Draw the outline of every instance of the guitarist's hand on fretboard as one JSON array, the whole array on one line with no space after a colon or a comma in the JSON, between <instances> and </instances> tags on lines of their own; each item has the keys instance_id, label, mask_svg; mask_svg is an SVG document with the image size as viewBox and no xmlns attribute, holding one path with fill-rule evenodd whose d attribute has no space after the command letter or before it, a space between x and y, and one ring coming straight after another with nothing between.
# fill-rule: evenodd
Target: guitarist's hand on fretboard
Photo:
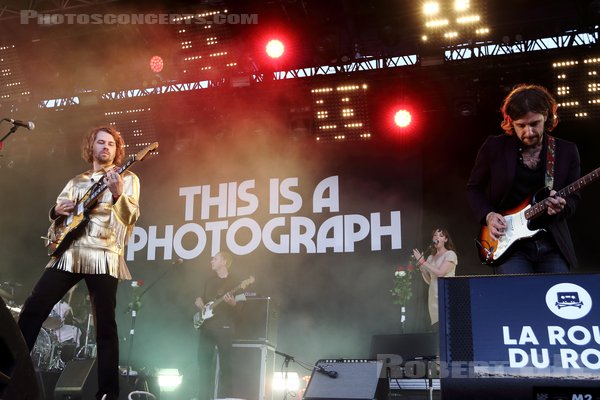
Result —
<instances>
[{"instance_id":1,"label":"guitarist's hand on fretboard","mask_svg":"<svg viewBox=\"0 0 600 400\"><path fill-rule=\"evenodd\" d=\"M555 215L561 213L564 208L566 204L566 200L564 198L557 196L557 192L555 190L551 190L549 197L543 201L547 202L548 209L547 211L548 215Z\"/></svg>"},{"instance_id":2,"label":"guitarist's hand on fretboard","mask_svg":"<svg viewBox=\"0 0 600 400\"><path fill-rule=\"evenodd\" d=\"M114 198L118 198L122 194L124 185L123 180L116 168L109 170L106 174L106 185L109 190L112 194Z\"/></svg>"},{"instance_id":3,"label":"guitarist's hand on fretboard","mask_svg":"<svg viewBox=\"0 0 600 400\"><path fill-rule=\"evenodd\" d=\"M195 300L195 304L198 309L203 310L204 310L205 306L205 304L202 298L200 297L199 297Z\"/></svg>"},{"instance_id":4,"label":"guitarist's hand on fretboard","mask_svg":"<svg viewBox=\"0 0 600 400\"><path fill-rule=\"evenodd\" d=\"M229 292L225 294L223 298L224 301L231 306L235 306L236 305L236 301L234 296L230 293Z\"/></svg>"}]
</instances>

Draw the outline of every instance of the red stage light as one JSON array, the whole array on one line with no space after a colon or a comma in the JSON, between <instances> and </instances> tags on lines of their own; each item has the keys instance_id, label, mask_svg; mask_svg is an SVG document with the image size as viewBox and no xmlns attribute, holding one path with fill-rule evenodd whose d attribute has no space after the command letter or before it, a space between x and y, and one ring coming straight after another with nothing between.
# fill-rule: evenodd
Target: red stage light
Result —
<instances>
[{"instance_id":1,"label":"red stage light","mask_svg":"<svg viewBox=\"0 0 600 400\"><path fill-rule=\"evenodd\" d=\"M163 59L159 56L153 56L150 60L150 66L151 70L155 73L157 73L161 72L164 66L164 64Z\"/></svg>"},{"instance_id":2,"label":"red stage light","mask_svg":"<svg viewBox=\"0 0 600 400\"><path fill-rule=\"evenodd\" d=\"M272 58L278 58L282 56L285 50L285 46L284 45L280 40L276 39L271 39L267 44L265 48L265 50L268 56Z\"/></svg>"},{"instance_id":3,"label":"red stage light","mask_svg":"<svg viewBox=\"0 0 600 400\"><path fill-rule=\"evenodd\" d=\"M412 116L411 112L405 109L401 109L397 111L396 112L394 116L394 121L397 126L401 128L406 128L411 124L412 120Z\"/></svg>"}]
</instances>

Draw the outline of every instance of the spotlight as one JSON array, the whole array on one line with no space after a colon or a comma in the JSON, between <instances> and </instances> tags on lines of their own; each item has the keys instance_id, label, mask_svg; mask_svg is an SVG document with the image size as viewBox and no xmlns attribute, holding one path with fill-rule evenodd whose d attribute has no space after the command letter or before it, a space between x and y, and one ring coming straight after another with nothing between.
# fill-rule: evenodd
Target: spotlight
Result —
<instances>
[{"instance_id":1,"label":"spotlight","mask_svg":"<svg viewBox=\"0 0 600 400\"><path fill-rule=\"evenodd\" d=\"M276 39L271 39L267 44L265 48L265 50L268 56L272 58L278 58L282 56L285 50L285 46L284 45L280 40Z\"/></svg>"},{"instance_id":2,"label":"spotlight","mask_svg":"<svg viewBox=\"0 0 600 400\"><path fill-rule=\"evenodd\" d=\"M431 2L426 2L423 6L423 13L428 16L435 15L439 13L440 9L439 3L438 2L430 1Z\"/></svg>"},{"instance_id":3,"label":"spotlight","mask_svg":"<svg viewBox=\"0 0 600 400\"><path fill-rule=\"evenodd\" d=\"M279 372L274 372L272 384L273 391L282 391L297 392L300 387L300 380L299 375L295 372L289 372L285 373Z\"/></svg>"},{"instance_id":4,"label":"spotlight","mask_svg":"<svg viewBox=\"0 0 600 400\"><path fill-rule=\"evenodd\" d=\"M454 5L454 9L458 12L460 12L468 10L470 6L470 4L469 0L455 0Z\"/></svg>"},{"instance_id":5,"label":"spotlight","mask_svg":"<svg viewBox=\"0 0 600 400\"><path fill-rule=\"evenodd\" d=\"M158 73L162 71L164 64L163 59L159 56L153 56L150 60L149 64L151 69L154 73Z\"/></svg>"},{"instance_id":6,"label":"spotlight","mask_svg":"<svg viewBox=\"0 0 600 400\"><path fill-rule=\"evenodd\" d=\"M403 109L397 110L394 116L394 121L396 125L397 126L401 128L406 128L411 124L412 120L412 115L409 110Z\"/></svg>"},{"instance_id":7,"label":"spotlight","mask_svg":"<svg viewBox=\"0 0 600 400\"><path fill-rule=\"evenodd\" d=\"M177 369L167 368L163 368L156 371L158 382L161 392L173 392L179 387L182 382L182 377Z\"/></svg>"}]
</instances>

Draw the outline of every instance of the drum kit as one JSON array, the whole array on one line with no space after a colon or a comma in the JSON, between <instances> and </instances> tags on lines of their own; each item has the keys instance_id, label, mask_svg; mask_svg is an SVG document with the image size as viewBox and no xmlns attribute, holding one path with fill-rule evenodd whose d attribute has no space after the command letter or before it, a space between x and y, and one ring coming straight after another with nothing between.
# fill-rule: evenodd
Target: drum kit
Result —
<instances>
[{"instance_id":1,"label":"drum kit","mask_svg":"<svg viewBox=\"0 0 600 400\"><path fill-rule=\"evenodd\" d=\"M87 317L82 320L76 318L70 305L67 301L62 300L55 305L43 324L31 354L32 361L35 369L41 371L62 371L68 361L76 359L96 358L96 345L92 334L93 328L93 318L91 313L87 312ZM6 306L17 321L22 308L14 300L15 288L22 285L15 283L5 282L0 284L0 296L5 300ZM86 332L82 339L82 331Z\"/></svg>"}]
</instances>

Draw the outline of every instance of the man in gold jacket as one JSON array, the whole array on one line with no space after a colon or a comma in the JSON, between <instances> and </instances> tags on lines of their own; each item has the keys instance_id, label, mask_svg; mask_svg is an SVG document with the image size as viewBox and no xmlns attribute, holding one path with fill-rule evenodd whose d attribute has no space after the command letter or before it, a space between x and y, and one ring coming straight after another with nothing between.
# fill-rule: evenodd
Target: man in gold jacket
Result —
<instances>
[{"instance_id":1,"label":"man in gold jacket","mask_svg":"<svg viewBox=\"0 0 600 400\"><path fill-rule=\"evenodd\" d=\"M119 175L117 166L124 159L124 141L119 132L111 127L102 127L91 130L82 144L82 157L92 164L92 168L70 180L58 197L56 204L49 212L52 221L62 216L68 216L85 193L96 183L104 180L107 188L89 213L89 220L80 234L59 254L52 257L28 299L24 303L18 324L31 352L42 325L54 305L80 280L84 280L88 289L95 320L98 370L98 391L95 397L99 400L117 399L119 392L119 344L115 314L117 285L119 280L132 279L124 259L124 248L139 214L139 178L128 170Z\"/></svg>"}]
</instances>

